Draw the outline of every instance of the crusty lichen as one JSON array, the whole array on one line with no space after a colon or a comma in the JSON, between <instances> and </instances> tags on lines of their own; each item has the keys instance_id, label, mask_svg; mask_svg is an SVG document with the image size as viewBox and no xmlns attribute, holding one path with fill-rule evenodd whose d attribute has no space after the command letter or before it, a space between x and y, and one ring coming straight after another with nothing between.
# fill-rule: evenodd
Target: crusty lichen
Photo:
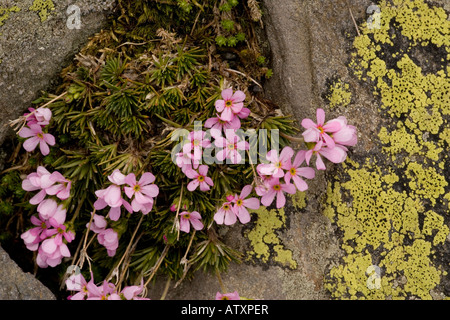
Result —
<instances>
[{"instance_id":1,"label":"crusty lichen","mask_svg":"<svg viewBox=\"0 0 450 320\"><path fill-rule=\"evenodd\" d=\"M341 80L337 80L331 85L327 99L329 100L329 104L330 108L333 108L338 106L345 107L349 105L351 101L352 94L350 90L350 85L347 83L342 82Z\"/></svg>"},{"instance_id":2,"label":"crusty lichen","mask_svg":"<svg viewBox=\"0 0 450 320\"><path fill-rule=\"evenodd\" d=\"M449 234L448 219L450 197L448 180L445 171L449 164L447 152L449 147L450 83L448 62L450 57L450 23L447 19L447 14L442 8L431 6L421 0L379 1L381 12L381 28L370 29L363 25L362 34L353 41L355 52L350 66L361 81L370 81L374 86L374 94L380 97L381 104L379 113L386 116L386 126L380 129L378 137L384 155L380 158L370 157L356 166L347 160L341 177L328 184L324 214L337 224L342 233L342 247L346 253L341 265L332 268L327 277L325 286L335 298L366 299L400 299L411 298L432 299L430 291L436 288L447 271L433 260L437 249L446 243ZM381 288L368 287L368 267L375 265L381 269ZM441 56L425 58L424 53L428 49Z\"/></svg>"},{"instance_id":3,"label":"crusty lichen","mask_svg":"<svg viewBox=\"0 0 450 320\"><path fill-rule=\"evenodd\" d=\"M10 18L10 14L13 12L19 12L21 9L17 6L13 6L9 8L0 8L0 26L2 26L6 20Z\"/></svg>"},{"instance_id":4,"label":"crusty lichen","mask_svg":"<svg viewBox=\"0 0 450 320\"><path fill-rule=\"evenodd\" d=\"M259 209L253 211L254 213L256 224L246 235L250 243L252 250L247 251L248 259L257 259L265 263L274 262L282 266L292 269L297 269L297 263L293 258L292 251L285 248L277 232L285 227L286 219L284 209L275 209L269 210L263 206Z\"/></svg>"},{"instance_id":5,"label":"crusty lichen","mask_svg":"<svg viewBox=\"0 0 450 320\"><path fill-rule=\"evenodd\" d=\"M30 6L29 10L37 12L42 22L46 21L51 13L51 11L55 10L55 8L54 4L52 0L34 0L32 6Z\"/></svg>"}]
</instances>

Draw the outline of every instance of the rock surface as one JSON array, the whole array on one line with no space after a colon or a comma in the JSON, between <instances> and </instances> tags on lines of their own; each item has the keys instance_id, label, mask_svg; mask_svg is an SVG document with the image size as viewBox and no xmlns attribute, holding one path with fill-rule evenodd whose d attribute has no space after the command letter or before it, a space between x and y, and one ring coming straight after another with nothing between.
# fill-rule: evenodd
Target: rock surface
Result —
<instances>
[{"instance_id":1,"label":"rock surface","mask_svg":"<svg viewBox=\"0 0 450 320\"><path fill-rule=\"evenodd\" d=\"M39 281L30 273L24 273L20 267L14 262L4 250L0 246L0 300L54 300L55 298L52 292Z\"/></svg>"},{"instance_id":2,"label":"rock surface","mask_svg":"<svg viewBox=\"0 0 450 320\"><path fill-rule=\"evenodd\" d=\"M111 12L114 1L80 0L75 1L69 0L61 1L25 0L15 1L7 0L2 2L2 8L17 7L20 11L10 13L0 26L0 111L2 115L0 122L0 146L6 137L14 132L7 126L8 120L14 120L23 113L38 96L41 90L47 90L56 84L55 80L62 68L69 64L82 45L86 43L89 37L99 31L105 23L107 15ZM80 10L80 20L81 24L79 29L74 27L74 11L65 12L70 5L76 5ZM33 8L33 4L41 4Z\"/></svg>"}]
</instances>

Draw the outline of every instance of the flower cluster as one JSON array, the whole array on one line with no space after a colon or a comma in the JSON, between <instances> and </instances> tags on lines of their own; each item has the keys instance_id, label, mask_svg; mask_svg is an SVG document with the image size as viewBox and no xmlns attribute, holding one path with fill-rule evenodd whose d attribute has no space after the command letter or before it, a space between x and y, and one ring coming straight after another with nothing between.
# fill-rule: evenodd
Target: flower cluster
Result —
<instances>
[{"instance_id":1,"label":"flower cluster","mask_svg":"<svg viewBox=\"0 0 450 320\"><path fill-rule=\"evenodd\" d=\"M70 276L65 282L66 284L67 290L77 292L67 298L70 300L150 300L147 298L139 297L143 292L144 287L142 281L140 286L127 286L122 289L119 292L114 284L105 280L101 285L97 286L94 282L94 278L91 272L91 279L88 283L82 274L78 273Z\"/></svg>"},{"instance_id":2,"label":"flower cluster","mask_svg":"<svg viewBox=\"0 0 450 320\"><path fill-rule=\"evenodd\" d=\"M30 152L34 151L38 144L40 149L41 153L45 156L49 154L50 150L48 145L52 146L55 144L55 140L54 136L48 133L44 133L43 130L50 122L52 115L51 109L46 108L42 107L37 109L29 108L30 113L25 113L24 116L26 120L26 126L22 128L19 132L19 136L23 138L27 138L24 143L23 146L26 151Z\"/></svg>"},{"instance_id":3,"label":"flower cluster","mask_svg":"<svg viewBox=\"0 0 450 320\"><path fill-rule=\"evenodd\" d=\"M308 165L312 156L316 155L316 168L319 170L325 170L326 168L322 158L322 156L334 163L341 163L346 160L348 150L346 146L353 146L357 144L356 128L352 125L348 125L345 117L341 116L335 119L325 122L325 114L324 110L319 108L316 112L317 123L310 119L304 119L301 124L306 130L303 135L305 142L311 146L304 156Z\"/></svg>"},{"instance_id":4,"label":"flower cluster","mask_svg":"<svg viewBox=\"0 0 450 320\"><path fill-rule=\"evenodd\" d=\"M45 268L49 266L54 267L60 264L64 257L70 257L70 252L66 243L70 243L74 240L75 236L73 232L67 229L65 224L66 218L66 211L61 204L52 199L45 199L40 202L37 208L38 213L38 217L34 216L31 217L31 223L36 226L23 233L21 236L27 248L32 251L38 251L36 262L40 268Z\"/></svg>"}]
</instances>

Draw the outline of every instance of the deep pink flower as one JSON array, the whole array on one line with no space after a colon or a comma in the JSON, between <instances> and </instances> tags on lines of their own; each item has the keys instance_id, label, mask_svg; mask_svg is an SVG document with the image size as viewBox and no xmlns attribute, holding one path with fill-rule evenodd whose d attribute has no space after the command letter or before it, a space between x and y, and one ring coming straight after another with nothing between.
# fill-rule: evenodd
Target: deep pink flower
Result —
<instances>
[{"instance_id":1,"label":"deep pink flower","mask_svg":"<svg viewBox=\"0 0 450 320\"><path fill-rule=\"evenodd\" d=\"M33 251L34 251L38 250L39 244L43 238L47 238L45 237L41 237L41 234L45 233L48 227L47 222L47 220L43 219L41 215L39 213L39 218L38 218L34 216L31 217L31 223L37 227L35 227L30 229L23 233L21 236L28 250Z\"/></svg>"},{"instance_id":2,"label":"deep pink flower","mask_svg":"<svg viewBox=\"0 0 450 320\"><path fill-rule=\"evenodd\" d=\"M319 141L314 147L313 149L306 151L305 156L306 162L308 166L312 155L316 155L316 161L315 165L318 170L324 170L326 169L325 165L321 156L323 156L333 163L341 163L346 160L347 154L347 148L343 146L339 145L335 145L335 147L331 148L323 146L323 142Z\"/></svg>"},{"instance_id":3,"label":"deep pink flower","mask_svg":"<svg viewBox=\"0 0 450 320\"><path fill-rule=\"evenodd\" d=\"M200 165L198 171L198 172L192 169L188 169L186 172L186 176L191 179L194 179L187 185L187 189L192 192L199 186L201 191L206 191L210 190L210 187L214 185L214 184L211 178L207 176L208 170L209 169L207 165Z\"/></svg>"},{"instance_id":4,"label":"deep pink flower","mask_svg":"<svg viewBox=\"0 0 450 320\"><path fill-rule=\"evenodd\" d=\"M286 173L284 177L287 184L290 184L291 177L295 185L299 191L304 191L308 189L308 185L301 177L309 179L313 179L315 177L315 173L314 169L307 167L300 167L305 159L306 150L299 150L291 165L291 161L290 159L286 168Z\"/></svg>"},{"instance_id":5,"label":"deep pink flower","mask_svg":"<svg viewBox=\"0 0 450 320\"><path fill-rule=\"evenodd\" d=\"M320 108L316 110L317 123L314 123L310 118L303 119L302 123L301 123L304 128L307 129L303 134L305 142L316 142L322 141L330 148L334 148L335 142L329 134L332 134L339 131L341 128L341 123L338 121L332 121L325 123L325 113L323 109Z\"/></svg>"},{"instance_id":6,"label":"deep pink flower","mask_svg":"<svg viewBox=\"0 0 450 320\"><path fill-rule=\"evenodd\" d=\"M93 281L93 277L91 279L86 286L89 293L88 294L87 300L121 300L119 295L117 294L116 290L115 285L104 280L102 286L96 286Z\"/></svg>"},{"instance_id":7,"label":"deep pink flower","mask_svg":"<svg viewBox=\"0 0 450 320\"><path fill-rule=\"evenodd\" d=\"M237 291L236 291L232 293L228 293L222 294L219 292L216 293L215 301L216 300L240 300L240 297Z\"/></svg>"},{"instance_id":8,"label":"deep pink flower","mask_svg":"<svg viewBox=\"0 0 450 320\"><path fill-rule=\"evenodd\" d=\"M237 219L236 215L233 209L233 206L231 202L225 202L221 207L215 214L214 219L217 224L220 224L231 225L235 223Z\"/></svg>"},{"instance_id":9,"label":"deep pink flower","mask_svg":"<svg viewBox=\"0 0 450 320\"><path fill-rule=\"evenodd\" d=\"M51 174L50 178L55 184L45 189L46 193L49 195L54 195L57 197L62 200L68 199L70 196L71 185L71 181L65 178L62 174L57 171L56 171Z\"/></svg>"},{"instance_id":10,"label":"deep pink flower","mask_svg":"<svg viewBox=\"0 0 450 320\"><path fill-rule=\"evenodd\" d=\"M38 166L37 171L29 174L27 178L22 181L22 188L26 191L32 191L41 190L37 194L30 199L30 204L36 205L43 201L45 197L46 193L46 189L50 187L54 184L54 180L51 177L51 173L42 166Z\"/></svg>"},{"instance_id":11,"label":"deep pink flower","mask_svg":"<svg viewBox=\"0 0 450 320\"><path fill-rule=\"evenodd\" d=\"M196 211L189 212L187 211L183 211L180 215L180 230L184 232L189 233L190 231L190 225L192 225L195 230L199 230L203 229L204 225L201 221L201 215Z\"/></svg>"},{"instance_id":12,"label":"deep pink flower","mask_svg":"<svg viewBox=\"0 0 450 320\"><path fill-rule=\"evenodd\" d=\"M136 212L140 211L144 214L148 214L151 210L153 205L154 200L153 198L157 197L159 193L159 189L157 185L152 183L155 181L155 177L151 172L146 172L142 174L142 175L138 183L136 180L135 173L131 173L126 176L125 181L129 186L124 188L125 193L131 200L134 195L131 205L134 211Z\"/></svg>"},{"instance_id":13,"label":"deep pink flower","mask_svg":"<svg viewBox=\"0 0 450 320\"><path fill-rule=\"evenodd\" d=\"M68 290L73 291L77 291L77 293L68 297L68 300L84 300L88 297L89 292L87 288L87 282L84 277L81 273L77 273L79 274L72 274L65 282L67 289Z\"/></svg>"},{"instance_id":14,"label":"deep pink flower","mask_svg":"<svg viewBox=\"0 0 450 320\"><path fill-rule=\"evenodd\" d=\"M252 198L244 199L251 193L252 189L252 185L247 185L241 191L240 195L236 194L233 200L234 205L233 210L236 215L239 219L242 224L248 223L250 220L250 215L247 208L255 210L259 209L260 205L260 200L256 198Z\"/></svg>"},{"instance_id":15,"label":"deep pink flower","mask_svg":"<svg viewBox=\"0 0 450 320\"><path fill-rule=\"evenodd\" d=\"M143 279L141 279L141 283L140 286L127 286L123 288L120 294L127 300L150 300L150 299L142 297L139 297L139 295L143 292L144 286Z\"/></svg>"},{"instance_id":16,"label":"deep pink flower","mask_svg":"<svg viewBox=\"0 0 450 320\"><path fill-rule=\"evenodd\" d=\"M29 138L24 142L23 146L26 151L30 152L34 151L38 144L40 148L41 153L45 156L49 154L50 150L48 145L54 146L55 140L54 136L48 133L43 133L41 126L37 124L32 124L28 127L25 127L20 130L19 136L23 138Z\"/></svg>"},{"instance_id":17,"label":"deep pink flower","mask_svg":"<svg viewBox=\"0 0 450 320\"><path fill-rule=\"evenodd\" d=\"M241 152L249 149L249 144L246 140L241 140L241 136L237 135L235 130L225 130L225 137L215 136L215 146L220 149L216 154L216 156L219 161L223 161L225 159L229 159L232 164L240 164L242 160Z\"/></svg>"},{"instance_id":18,"label":"deep pink flower","mask_svg":"<svg viewBox=\"0 0 450 320\"><path fill-rule=\"evenodd\" d=\"M216 100L215 105L217 112L222 112L221 116L220 116L222 120L227 121L232 121L234 114L238 114L242 109L244 104L243 103L246 97L244 92L238 90L234 94L232 88L226 89L221 92L222 99Z\"/></svg>"},{"instance_id":19,"label":"deep pink flower","mask_svg":"<svg viewBox=\"0 0 450 320\"><path fill-rule=\"evenodd\" d=\"M266 155L266 159L271 163L267 164L258 164L257 169L258 173L261 175L271 176L275 178L279 178L284 177L285 174L283 170L287 168L287 166L291 159L294 153L293 149L289 147L284 147L279 156L277 150L270 150Z\"/></svg>"},{"instance_id":20,"label":"deep pink flower","mask_svg":"<svg viewBox=\"0 0 450 320\"><path fill-rule=\"evenodd\" d=\"M274 200L275 196L277 197L276 202L276 208L280 208L284 207L286 201L285 197L284 192L291 194L296 194L296 187L292 184L284 184L280 183L279 178L271 178L268 182L269 190L261 197L261 203L265 206L270 206Z\"/></svg>"}]
</instances>

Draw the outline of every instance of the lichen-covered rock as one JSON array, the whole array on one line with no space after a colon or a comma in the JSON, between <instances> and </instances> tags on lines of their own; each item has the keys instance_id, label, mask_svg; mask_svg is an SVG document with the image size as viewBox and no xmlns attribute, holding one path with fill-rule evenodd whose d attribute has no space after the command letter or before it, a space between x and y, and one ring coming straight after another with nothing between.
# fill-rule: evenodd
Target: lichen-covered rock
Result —
<instances>
[{"instance_id":1,"label":"lichen-covered rock","mask_svg":"<svg viewBox=\"0 0 450 320\"><path fill-rule=\"evenodd\" d=\"M14 262L4 250L0 246L0 300L54 300L55 297L50 290L46 287L30 273L24 273L20 267Z\"/></svg>"},{"instance_id":2,"label":"lichen-covered rock","mask_svg":"<svg viewBox=\"0 0 450 320\"><path fill-rule=\"evenodd\" d=\"M60 73L62 68L71 62L72 58L87 41L89 37L99 31L105 23L107 15L113 8L114 0L102 1L91 0L75 1L30 0L12 1L8 0L2 2L0 12L0 97L0 110L2 117L0 124L0 145L8 134L12 134L12 130L7 126L8 120L13 120L23 113L38 96L41 90L46 90L55 85L55 77ZM80 20L81 24L79 29L74 27L74 20L67 21L74 18L75 11L67 11L69 5L77 5L80 10Z\"/></svg>"}]
</instances>

